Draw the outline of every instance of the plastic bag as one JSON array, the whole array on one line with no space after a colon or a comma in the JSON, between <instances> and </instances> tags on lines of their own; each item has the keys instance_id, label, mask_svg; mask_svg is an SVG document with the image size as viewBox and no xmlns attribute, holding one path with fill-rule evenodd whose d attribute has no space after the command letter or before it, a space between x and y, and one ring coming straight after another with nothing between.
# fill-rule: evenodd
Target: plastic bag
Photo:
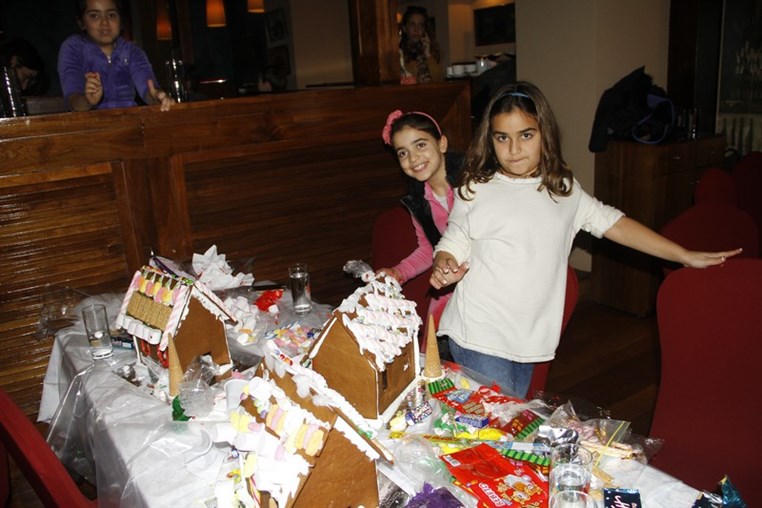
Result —
<instances>
[{"instance_id":1,"label":"plastic bag","mask_svg":"<svg viewBox=\"0 0 762 508\"><path fill-rule=\"evenodd\" d=\"M78 310L82 301L90 295L76 289L47 284L42 293L40 315L36 331L34 335L37 340L52 340L57 332L64 328L74 325L80 317Z\"/></svg>"},{"instance_id":2,"label":"plastic bag","mask_svg":"<svg viewBox=\"0 0 762 508\"><path fill-rule=\"evenodd\" d=\"M366 275L369 271L371 275L374 273L372 268L369 264L364 261L360 260L351 260L346 262L343 268L344 272L345 272L351 275L355 278L359 278L364 281L366 281L366 278L370 275Z\"/></svg>"}]
</instances>

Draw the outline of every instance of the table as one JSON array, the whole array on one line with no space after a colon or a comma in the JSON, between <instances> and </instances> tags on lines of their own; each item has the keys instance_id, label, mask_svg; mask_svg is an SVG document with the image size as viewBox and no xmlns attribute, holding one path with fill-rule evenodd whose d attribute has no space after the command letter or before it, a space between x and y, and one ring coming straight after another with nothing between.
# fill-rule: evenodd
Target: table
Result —
<instances>
[{"instance_id":1,"label":"table","mask_svg":"<svg viewBox=\"0 0 762 508\"><path fill-rule=\"evenodd\" d=\"M100 506L156 507L169 506L203 506L202 502L215 499L214 489L220 471L228 459L228 447L213 445L209 435L216 423L229 421L222 394L214 411L203 421L173 422L170 406L112 372L134 360L134 351L116 351L112 360L92 362L82 326L78 324L57 334L46 376L39 420L51 420L49 442L65 463L92 481L96 478ZM620 485L640 490L644 507L691 507L699 492L655 468L637 462L609 459L601 465ZM408 493L414 493L423 480L418 466L398 459L392 467L380 460L377 468ZM404 457L404 451L394 449L394 443L384 442L398 457Z\"/></svg>"}]
</instances>

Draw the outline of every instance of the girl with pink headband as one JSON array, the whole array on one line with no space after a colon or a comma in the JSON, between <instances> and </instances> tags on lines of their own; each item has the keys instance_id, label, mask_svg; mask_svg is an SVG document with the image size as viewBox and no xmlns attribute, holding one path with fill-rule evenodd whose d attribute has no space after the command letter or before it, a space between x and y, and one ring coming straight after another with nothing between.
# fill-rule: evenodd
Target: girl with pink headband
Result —
<instances>
[{"instance_id":1,"label":"girl with pink headband","mask_svg":"<svg viewBox=\"0 0 762 508\"><path fill-rule=\"evenodd\" d=\"M448 140L435 120L429 114L418 111L404 112L397 110L389 114L382 132L382 139L394 152L402 171L409 177L408 194L401 199L402 204L410 211L417 238L418 247L394 267L379 269L403 283L432 268L433 246L437 244L446 227L454 199L453 187L463 160L463 155L448 152ZM427 313L433 315L436 324L450 296L451 291L435 291ZM445 342L439 347L442 357L449 360Z\"/></svg>"}]
</instances>

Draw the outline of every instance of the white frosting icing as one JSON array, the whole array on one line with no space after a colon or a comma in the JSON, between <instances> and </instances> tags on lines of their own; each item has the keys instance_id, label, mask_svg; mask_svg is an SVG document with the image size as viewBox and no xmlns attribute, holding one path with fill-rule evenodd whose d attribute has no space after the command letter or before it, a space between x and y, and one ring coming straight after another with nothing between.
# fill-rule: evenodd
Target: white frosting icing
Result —
<instances>
[{"instance_id":1,"label":"white frosting icing","mask_svg":"<svg viewBox=\"0 0 762 508\"><path fill-rule=\"evenodd\" d=\"M422 322L415 310L416 304L404 298L399 283L393 278L382 273L369 280L365 286L359 288L342 302L337 311L342 323L351 333L357 342L361 353L367 351L374 356L374 363L378 371L384 371L387 365L400 355L404 347L416 338ZM310 354L310 358L314 358L318 353L323 340L328 336L336 316L322 332Z\"/></svg>"},{"instance_id":2,"label":"white frosting icing","mask_svg":"<svg viewBox=\"0 0 762 508\"><path fill-rule=\"evenodd\" d=\"M163 272L152 267L144 267L134 274L115 321L118 326L126 330L132 335L147 341L151 344L159 344L159 350L163 351L167 348L170 335L175 336L188 314L188 305L191 298L195 298L213 315L222 321L229 320L237 322L238 318L226 307L225 303L203 284L197 281L189 286L190 282ZM172 308L166 325L163 330L149 326L137 317L128 315L128 306L136 291L150 298L156 303ZM150 279L144 293L140 292L140 285L143 278ZM171 303L159 297L166 295L167 288L172 288Z\"/></svg>"}]
</instances>

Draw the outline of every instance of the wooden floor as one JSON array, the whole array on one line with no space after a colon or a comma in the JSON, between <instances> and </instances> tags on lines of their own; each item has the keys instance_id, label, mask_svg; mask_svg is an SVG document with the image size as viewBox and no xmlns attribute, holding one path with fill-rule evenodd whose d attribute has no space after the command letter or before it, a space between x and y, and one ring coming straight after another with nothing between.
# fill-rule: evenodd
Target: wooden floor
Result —
<instances>
[{"instance_id":1,"label":"wooden floor","mask_svg":"<svg viewBox=\"0 0 762 508\"><path fill-rule=\"evenodd\" d=\"M547 392L580 399L609 410L611 418L630 421L632 431L642 435L648 435L657 394L660 363L658 332L655 317L639 318L592 302L589 295L589 278L581 273L579 302L558 348L556 358L551 367L546 388Z\"/></svg>"},{"instance_id":2,"label":"wooden floor","mask_svg":"<svg viewBox=\"0 0 762 508\"><path fill-rule=\"evenodd\" d=\"M649 431L658 387L659 365L658 338L655 318L639 318L593 303L589 296L589 280L581 273L580 278L580 299L559 347L556 359L551 367L546 392L571 397L583 409L585 401L610 410L611 418L630 421L633 432L646 436ZM34 493L20 475L17 469L12 467L12 488L13 496L8 506L15 508L33 508L41 506ZM91 488L84 488L91 495L95 494Z\"/></svg>"}]
</instances>

